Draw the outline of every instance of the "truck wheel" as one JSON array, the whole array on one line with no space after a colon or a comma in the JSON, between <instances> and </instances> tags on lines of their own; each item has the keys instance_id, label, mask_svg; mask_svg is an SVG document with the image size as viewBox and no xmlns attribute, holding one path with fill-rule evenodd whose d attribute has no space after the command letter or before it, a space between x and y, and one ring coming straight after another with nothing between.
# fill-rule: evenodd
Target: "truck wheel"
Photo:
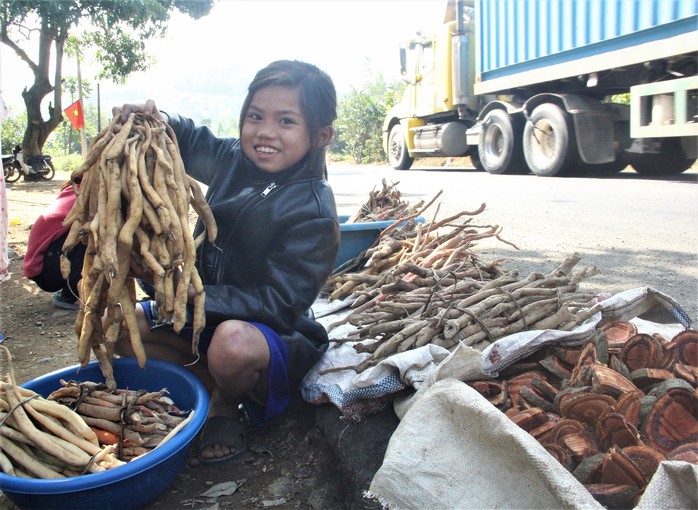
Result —
<instances>
[{"instance_id":1,"label":"truck wheel","mask_svg":"<svg viewBox=\"0 0 698 510\"><path fill-rule=\"evenodd\" d=\"M523 133L523 150L526 162L533 173L539 176L556 176L561 175L575 166L576 146L568 116L560 107L551 103L543 103L534 109L529 120L525 125Z\"/></svg>"},{"instance_id":2,"label":"truck wheel","mask_svg":"<svg viewBox=\"0 0 698 510\"><path fill-rule=\"evenodd\" d=\"M388 141L388 157L389 163L395 170L408 170L412 165L414 158L410 157L402 130L401 124L395 124L390 131Z\"/></svg>"},{"instance_id":3,"label":"truck wheel","mask_svg":"<svg viewBox=\"0 0 698 510\"><path fill-rule=\"evenodd\" d=\"M667 138L662 141L661 148L659 153L627 153L627 158L635 171L642 175L677 175L689 169L694 164L696 160L686 158L685 154L682 147L680 138Z\"/></svg>"},{"instance_id":4,"label":"truck wheel","mask_svg":"<svg viewBox=\"0 0 698 510\"><path fill-rule=\"evenodd\" d=\"M515 129L514 119L505 111L500 109L495 109L487 113L483 122L483 127L478 144L478 151L482 166L489 174L504 174L521 172L525 167L522 149L520 129Z\"/></svg>"},{"instance_id":5,"label":"truck wheel","mask_svg":"<svg viewBox=\"0 0 698 510\"><path fill-rule=\"evenodd\" d=\"M477 149L474 149L470 155L469 155L471 163L474 168L479 171L484 171L484 169Z\"/></svg>"}]
</instances>

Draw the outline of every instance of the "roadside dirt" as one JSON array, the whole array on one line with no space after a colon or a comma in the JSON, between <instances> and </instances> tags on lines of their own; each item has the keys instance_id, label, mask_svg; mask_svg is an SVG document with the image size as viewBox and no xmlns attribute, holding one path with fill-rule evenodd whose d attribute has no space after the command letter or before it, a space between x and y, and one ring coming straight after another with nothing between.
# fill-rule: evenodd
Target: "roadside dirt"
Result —
<instances>
[{"instance_id":1,"label":"roadside dirt","mask_svg":"<svg viewBox=\"0 0 698 510\"><path fill-rule=\"evenodd\" d=\"M341 464L318 425L316 414L321 411L331 426L345 428L337 409L322 409L302 401L300 395L292 404L287 415L260 429L248 426L248 452L234 461L211 465L198 464L195 457L197 444L193 445L188 464L176 482L162 495L145 508L222 508L233 507L241 509L272 508L304 508L320 509L369 508L377 505L360 501L361 491L342 469ZM75 325L76 312L54 308L51 293L43 292L31 281L21 276L21 269L30 227L35 219L53 199L61 184L68 176L59 173L51 182L20 182L7 185L10 216L9 235L11 279L0 284L0 331L4 336L3 344L10 350L14 361L14 371L18 382L23 383L50 372L77 364ZM232 495L211 499L200 497L208 488L224 482L237 482L239 487ZM0 510L12 510L16 508L3 494L0 498ZM364 460L367 479L380 466ZM382 458L378 450L373 460ZM386 439L392 430L386 430Z\"/></svg>"}]
</instances>

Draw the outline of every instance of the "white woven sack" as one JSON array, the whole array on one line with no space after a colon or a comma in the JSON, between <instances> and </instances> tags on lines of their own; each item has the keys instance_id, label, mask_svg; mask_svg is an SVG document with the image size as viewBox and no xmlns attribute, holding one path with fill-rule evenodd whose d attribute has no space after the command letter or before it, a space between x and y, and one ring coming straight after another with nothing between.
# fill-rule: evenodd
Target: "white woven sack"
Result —
<instances>
[{"instance_id":1,"label":"white woven sack","mask_svg":"<svg viewBox=\"0 0 698 510\"><path fill-rule=\"evenodd\" d=\"M388 509L474 509L493 508L522 509L603 509L586 489L531 436L517 426L472 388L454 378L435 382L409 409L392 436L382 465L372 480L368 495L377 499Z\"/></svg>"}]
</instances>

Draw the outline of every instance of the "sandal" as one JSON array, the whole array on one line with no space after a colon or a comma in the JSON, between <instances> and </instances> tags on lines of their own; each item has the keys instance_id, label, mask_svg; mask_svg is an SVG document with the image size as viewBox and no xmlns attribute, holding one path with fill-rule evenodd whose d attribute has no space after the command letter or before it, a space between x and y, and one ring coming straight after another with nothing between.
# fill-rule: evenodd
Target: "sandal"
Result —
<instances>
[{"instance_id":1,"label":"sandal","mask_svg":"<svg viewBox=\"0 0 698 510\"><path fill-rule=\"evenodd\" d=\"M245 429L243 423L237 418L222 416L213 416L207 420L202 429L200 437L199 452L199 458L202 463L216 463L229 460L237 457L245 451L247 446ZM205 458L201 457L201 451L206 447L215 445L227 446L230 450L230 454L221 457Z\"/></svg>"}]
</instances>

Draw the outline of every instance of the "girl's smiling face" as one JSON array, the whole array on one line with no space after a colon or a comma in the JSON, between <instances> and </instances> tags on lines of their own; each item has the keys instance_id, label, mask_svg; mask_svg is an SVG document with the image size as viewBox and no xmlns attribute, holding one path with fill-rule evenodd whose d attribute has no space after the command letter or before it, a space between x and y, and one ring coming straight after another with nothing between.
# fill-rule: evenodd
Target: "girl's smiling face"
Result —
<instances>
[{"instance_id":1,"label":"girl's smiling face","mask_svg":"<svg viewBox=\"0 0 698 510\"><path fill-rule=\"evenodd\" d=\"M262 170L269 173L277 173L292 167L303 159L311 148L309 131L301 105L299 89L280 86L267 86L255 92L245 115L241 131L241 142L244 154Z\"/></svg>"}]
</instances>

